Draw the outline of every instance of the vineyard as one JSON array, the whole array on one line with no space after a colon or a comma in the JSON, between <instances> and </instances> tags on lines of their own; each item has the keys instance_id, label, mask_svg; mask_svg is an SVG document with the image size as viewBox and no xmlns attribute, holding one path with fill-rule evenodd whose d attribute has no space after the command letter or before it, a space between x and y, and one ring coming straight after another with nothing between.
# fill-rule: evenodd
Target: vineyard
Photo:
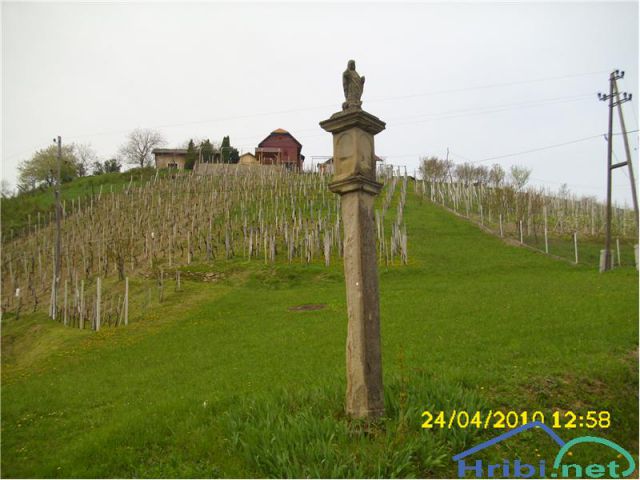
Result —
<instances>
[{"instance_id":1,"label":"vineyard","mask_svg":"<svg viewBox=\"0 0 640 480\"><path fill-rule=\"evenodd\" d=\"M418 181L415 189L421 197L473 221L482 227L502 237L573 262L598 267L600 249L604 249L604 240L606 220L606 206L591 197L578 197L565 192L557 194L538 188L517 189L511 186L496 187L474 184ZM612 212L612 252L615 265L634 265L633 247L637 242L637 227L632 210L614 205Z\"/></svg>"},{"instance_id":2,"label":"vineyard","mask_svg":"<svg viewBox=\"0 0 640 480\"><path fill-rule=\"evenodd\" d=\"M179 284L180 266L236 259L273 263L277 261L307 263L320 262L327 266L342 255L341 219L339 197L328 190L329 176L318 174L299 174L278 168L250 168L232 165L217 165L210 175L179 174L156 177L148 181L134 184L132 176L129 186L118 192L100 190L93 196L64 203L62 208L61 251L62 266L56 302L54 298L54 269L55 225L50 215L45 225L39 214L34 224L29 224L24 235L3 242L3 311L19 313L21 309L33 311L47 304L51 317L71 326L99 328L103 325L120 325L128 322L128 289L125 281L130 275L145 277L157 286L161 296L165 281L171 274ZM380 177L385 184L376 213L377 238L380 262L387 265L408 262L406 227L403 221L403 212L409 178L389 175ZM110 278L122 284L108 293L100 288Z\"/></svg>"},{"instance_id":3,"label":"vineyard","mask_svg":"<svg viewBox=\"0 0 640 480\"><path fill-rule=\"evenodd\" d=\"M214 264L221 261L276 262L329 265L342 257L341 219L339 197L328 190L330 176L319 173L297 174L281 168L250 168L232 165L213 165L208 175L181 173L136 179L132 175L128 184L116 191L102 187L92 195L63 202L61 237L61 271L56 296L54 286L55 223L39 213L21 234L11 238L3 237L2 312L17 314L48 308L49 316L69 326L99 330L101 326L127 325L129 316L129 276L147 281L145 305L153 290L162 301L165 284L170 279L179 290L181 269L192 264ZM552 194L540 189L518 189L508 186L498 188L475 184L436 182L411 179L396 169L380 169L379 179L385 187L377 199L375 214L379 263L386 266L407 264L409 260L404 208L409 192L469 219L503 238L573 262L597 267L605 226L605 206L594 199ZM613 216L614 260L617 265L632 265L635 225L632 210L616 207Z\"/></svg>"}]
</instances>

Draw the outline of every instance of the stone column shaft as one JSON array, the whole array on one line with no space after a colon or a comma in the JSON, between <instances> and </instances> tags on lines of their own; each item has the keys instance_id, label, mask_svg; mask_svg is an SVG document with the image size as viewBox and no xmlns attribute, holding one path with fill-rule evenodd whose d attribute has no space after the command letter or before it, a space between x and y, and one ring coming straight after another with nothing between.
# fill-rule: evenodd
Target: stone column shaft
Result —
<instances>
[{"instance_id":1,"label":"stone column shaft","mask_svg":"<svg viewBox=\"0 0 640 480\"><path fill-rule=\"evenodd\" d=\"M344 194L341 199L342 219L350 218L344 224L344 264L348 317L348 327L346 351L347 383L346 410L349 415L358 418L381 416L384 412L380 326L379 300L375 229L373 208L374 196L370 193L360 190Z\"/></svg>"},{"instance_id":2,"label":"stone column shaft","mask_svg":"<svg viewBox=\"0 0 640 480\"><path fill-rule=\"evenodd\" d=\"M328 188L341 196L341 210L344 229L344 265L348 319L346 354L347 388L346 397L346 413L356 418L375 418L384 414L378 280L374 213L373 209L375 197L383 187L375 179L376 167L373 136L383 130L385 123L367 112L358 109L338 113L321 123L322 128L333 134L334 156L334 177Z\"/></svg>"}]
</instances>

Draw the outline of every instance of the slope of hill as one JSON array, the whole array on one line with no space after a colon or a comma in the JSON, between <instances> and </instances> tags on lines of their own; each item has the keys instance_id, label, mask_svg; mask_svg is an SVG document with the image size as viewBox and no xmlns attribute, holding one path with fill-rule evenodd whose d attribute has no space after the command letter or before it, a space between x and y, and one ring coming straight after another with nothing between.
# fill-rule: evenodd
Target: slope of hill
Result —
<instances>
[{"instance_id":1,"label":"slope of hill","mask_svg":"<svg viewBox=\"0 0 640 480\"><path fill-rule=\"evenodd\" d=\"M421 429L423 410L542 411L549 422L553 411L609 411L612 419L610 428L559 430L560 436L604 435L636 453L638 433L638 319L637 273L629 266L600 276L595 269L572 265L504 243L414 194L408 195L405 216L409 240L409 265L380 268L384 372L389 419L368 426L346 420L342 414L346 312L341 265L268 264L236 258L184 267L182 290L177 293L167 281L165 300L148 299L144 313L126 329L105 329L95 332L67 329L39 314L3 320L2 472L5 477L147 477L276 476L281 477L456 476L450 456L502 430L475 428ZM547 438L521 435L505 447L523 457L552 459L555 451ZM592 462L604 453L586 446L583 453ZM311 303L320 309L297 308ZM144 288L134 280L132 288Z\"/></svg>"},{"instance_id":2,"label":"slope of hill","mask_svg":"<svg viewBox=\"0 0 640 480\"><path fill-rule=\"evenodd\" d=\"M63 211L60 234L60 259L57 286L53 293L57 233L53 225L39 222L30 229L30 234L3 243L2 310L16 313L48 307L52 317L81 328L87 323L98 329L100 324L111 324L121 319L126 277L155 279L160 285L181 266L237 258L273 263L280 261L311 263L320 261L328 265L340 257L342 243L339 201L327 188L328 176L295 173L279 168L258 168L218 164L214 175L196 175L186 172L169 175L125 188L71 201ZM381 258L387 264L399 257L406 262L406 238L402 215L407 189L407 178L392 177L386 182L376 215ZM120 279L121 288L97 288L113 282ZM389 211L397 186L399 193L394 210ZM101 299L98 309L98 289Z\"/></svg>"},{"instance_id":3,"label":"slope of hill","mask_svg":"<svg viewBox=\"0 0 640 480\"><path fill-rule=\"evenodd\" d=\"M2 199L1 206L1 214L4 238L12 238L12 235L20 235L29 225L35 225L38 220L38 214L41 218L41 224L48 223L50 214L55 216L54 203L54 191L52 187L39 189L12 197ZM137 168L122 172L117 172L79 178L62 185L61 194L61 201L66 202L98 194L103 190L107 192L120 190L131 183L136 183L153 178L156 174L156 170L152 168Z\"/></svg>"}]
</instances>

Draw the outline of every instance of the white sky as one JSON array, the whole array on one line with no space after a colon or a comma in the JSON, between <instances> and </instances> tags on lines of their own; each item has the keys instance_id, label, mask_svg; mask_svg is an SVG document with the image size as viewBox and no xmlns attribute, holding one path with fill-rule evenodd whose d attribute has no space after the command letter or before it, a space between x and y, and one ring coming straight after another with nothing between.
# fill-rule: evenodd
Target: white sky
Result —
<instances>
[{"instance_id":1,"label":"white sky","mask_svg":"<svg viewBox=\"0 0 640 480\"><path fill-rule=\"evenodd\" d=\"M113 156L129 130L138 127L158 128L174 147L195 136L219 142L225 134L243 151L251 151L272 129L286 128L302 143L308 166L312 156L331 155L331 137L317 125L340 108L342 100L341 74L350 58L356 59L358 72L366 77L363 108L387 122L387 129L376 137L376 153L413 171L421 155L445 156L449 147L453 161L479 160L568 142L607 131L607 106L595 96L608 90L608 72L617 68L627 72L619 88L634 94L634 100L624 104L628 130L638 129L638 2L620 3L359 3L355 4L313 3L142 3L128 4L2 3L3 113L2 176L15 183L17 164L61 134L64 142L91 143L103 159ZM556 189L565 182L577 193L605 197L606 143L602 137L564 146L485 162L532 167L533 183ZM614 171L614 199L630 202L630 187L625 168ZM618 161L624 161L623 141L619 135L614 146ZM630 134L634 162L638 154L638 133ZM620 131L616 116L614 131Z\"/></svg>"}]
</instances>

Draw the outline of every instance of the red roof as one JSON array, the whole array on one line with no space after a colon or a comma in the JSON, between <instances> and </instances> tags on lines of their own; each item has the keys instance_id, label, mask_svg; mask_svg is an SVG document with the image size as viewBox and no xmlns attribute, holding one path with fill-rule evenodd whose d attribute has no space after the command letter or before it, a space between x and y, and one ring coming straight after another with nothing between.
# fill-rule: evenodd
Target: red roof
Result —
<instances>
[{"instance_id":1,"label":"red roof","mask_svg":"<svg viewBox=\"0 0 640 480\"><path fill-rule=\"evenodd\" d=\"M271 137L275 135L279 135L288 136L292 139L302 148L302 144L292 135L287 131L281 128L278 128L270 133L269 135L258 144L258 148L259 147L267 140Z\"/></svg>"}]
</instances>

